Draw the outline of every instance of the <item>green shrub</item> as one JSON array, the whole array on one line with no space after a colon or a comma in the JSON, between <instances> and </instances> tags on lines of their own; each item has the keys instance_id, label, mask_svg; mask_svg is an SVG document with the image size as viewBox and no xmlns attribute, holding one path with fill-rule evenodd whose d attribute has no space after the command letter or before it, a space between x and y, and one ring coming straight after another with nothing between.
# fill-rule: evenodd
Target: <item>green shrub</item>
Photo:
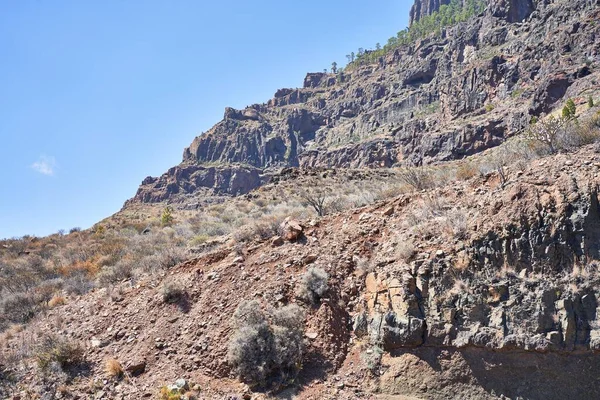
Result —
<instances>
[{"instance_id":1,"label":"green shrub","mask_svg":"<svg viewBox=\"0 0 600 400\"><path fill-rule=\"evenodd\" d=\"M573 100L572 99L568 99L565 105L562 110L562 117L567 120L568 120L572 119L576 117L576 106Z\"/></svg>"},{"instance_id":2,"label":"green shrub","mask_svg":"<svg viewBox=\"0 0 600 400\"><path fill-rule=\"evenodd\" d=\"M161 224L164 226L168 226L172 225L174 221L174 217L172 213L173 209L169 206L168 206L163 209L163 211L161 217Z\"/></svg>"}]
</instances>

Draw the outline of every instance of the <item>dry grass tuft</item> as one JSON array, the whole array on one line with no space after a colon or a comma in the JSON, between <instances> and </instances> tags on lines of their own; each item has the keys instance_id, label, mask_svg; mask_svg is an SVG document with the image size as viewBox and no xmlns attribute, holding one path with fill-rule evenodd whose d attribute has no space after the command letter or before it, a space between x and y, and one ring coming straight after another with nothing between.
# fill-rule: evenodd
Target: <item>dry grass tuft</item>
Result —
<instances>
[{"instance_id":1,"label":"dry grass tuft","mask_svg":"<svg viewBox=\"0 0 600 400\"><path fill-rule=\"evenodd\" d=\"M122 366L119 361L113 358L111 358L106 360L105 365L105 371L109 377L114 378L120 379L124 374L124 370Z\"/></svg>"},{"instance_id":2,"label":"dry grass tuft","mask_svg":"<svg viewBox=\"0 0 600 400\"><path fill-rule=\"evenodd\" d=\"M48 303L49 308L53 308L66 304L66 298L60 295L54 295Z\"/></svg>"}]
</instances>

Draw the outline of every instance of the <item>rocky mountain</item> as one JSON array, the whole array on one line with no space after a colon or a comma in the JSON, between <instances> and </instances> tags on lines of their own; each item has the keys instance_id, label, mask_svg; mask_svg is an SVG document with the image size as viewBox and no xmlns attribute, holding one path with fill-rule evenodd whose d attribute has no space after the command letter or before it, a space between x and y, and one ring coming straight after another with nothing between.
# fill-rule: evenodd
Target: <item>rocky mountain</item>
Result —
<instances>
[{"instance_id":1,"label":"rocky mountain","mask_svg":"<svg viewBox=\"0 0 600 400\"><path fill-rule=\"evenodd\" d=\"M489 0L484 11L407 44L388 48L372 62L355 62L339 73L308 73L302 88L278 90L270 101L240 110L226 108L224 118L185 149L182 163L156 178L149 176L120 212L87 231L0 242L0 397L11 399L268 399L406 399L600 399L600 156L600 0ZM411 12L411 24L418 27L449 1L416 0Z\"/></svg>"},{"instance_id":2,"label":"rocky mountain","mask_svg":"<svg viewBox=\"0 0 600 400\"><path fill-rule=\"evenodd\" d=\"M247 192L269 180L259 178L268 171L281 167L376 168L406 165L422 165L467 157L502 143L528 126L532 118L545 115L570 97L584 103L586 91L597 87L597 65L600 59L600 51L597 3L588 1L523 1L493 0L482 14L389 52L372 64L350 66L339 74L313 73L307 74L303 88L278 90L267 103L253 105L244 110L226 109L223 120L197 138L185 149L182 163L158 178L146 178L132 202L174 201L178 194L189 194L203 188L213 193L238 194ZM418 1L413 6L412 21L438 10L443 1Z\"/></svg>"}]
</instances>

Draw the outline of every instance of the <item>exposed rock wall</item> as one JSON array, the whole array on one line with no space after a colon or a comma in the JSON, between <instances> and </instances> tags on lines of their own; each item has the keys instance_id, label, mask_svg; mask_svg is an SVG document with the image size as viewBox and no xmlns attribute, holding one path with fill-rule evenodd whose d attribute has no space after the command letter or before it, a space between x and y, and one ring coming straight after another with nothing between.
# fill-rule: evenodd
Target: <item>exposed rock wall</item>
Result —
<instances>
[{"instance_id":1,"label":"exposed rock wall","mask_svg":"<svg viewBox=\"0 0 600 400\"><path fill-rule=\"evenodd\" d=\"M170 200L176 202L183 199L182 195L203 193L208 196L217 195L243 195L269 181L270 177L264 174L262 170L250 167L235 166L227 167L207 167L195 165L182 165L171 168L168 172L157 178L148 177L143 181L134 198L128 201L125 205L137 202L146 203L156 203Z\"/></svg>"},{"instance_id":2,"label":"exposed rock wall","mask_svg":"<svg viewBox=\"0 0 600 400\"><path fill-rule=\"evenodd\" d=\"M548 113L571 97L585 103L580 94L597 85L600 61L600 3L583 0L547 2L492 0L484 13L456 26L445 29L440 35L420 40L409 46L396 49L372 64L348 69L342 74L312 73L307 75L302 89L279 89L268 103L254 105L242 110L226 109L223 119L207 132L195 138L184 154L182 168L193 164L211 166L243 165L264 169L294 166L311 167L387 167L401 165L420 165L466 157L498 145L527 128L532 117ZM414 9L431 10L439 6L438 1L416 2ZM136 199L157 199L165 196L145 195ZM142 191L152 192L152 184L146 184Z\"/></svg>"},{"instance_id":3,"label":"exposed rock wall","mask_svg":"<svg viewBox=\"0 0 600 400\"><path fill-rule=\"evenodd\" d=\"M600 351L600 322L598 318L600 291L600 275L598 271L600 256L600 211L597 179L593 177L598 164L593 164L594 156L577 157L578 172L563 172L561 162L572 168L574 162L560 158L549 168L545 163L487 200L479 200L480 204L489 204L479 214L470 240L460 242L451 250L441 250L414 254L404 263L368 274L365 281L364 310L355 317L354 328L358 334L368 337L372 343L380 343L386 351L423 346L464 348L475 347L497 350L545 352ZM547 175L539 168L548 168Z\"/></svg>"},{"instance_id":4,"label":"exposed rock wall","mask_svg":"<svg viewBox=\"0 0 600 400\"><path fill-rule=\"evenodd\" d=\"M415 2L411 8L410 12L409 21L410 26L415 22L439 10L440 6L445 5L450 3L450 0L415 0Z\"/></svg>"}]
</instances>

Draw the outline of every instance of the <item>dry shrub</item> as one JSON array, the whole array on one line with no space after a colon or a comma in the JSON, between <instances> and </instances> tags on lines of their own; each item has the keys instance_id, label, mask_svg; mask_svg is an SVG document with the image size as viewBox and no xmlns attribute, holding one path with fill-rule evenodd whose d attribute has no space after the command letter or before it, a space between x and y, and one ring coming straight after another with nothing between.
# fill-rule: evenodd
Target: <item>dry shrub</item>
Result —
<instances>
[{"instance_id":1,"label":"dry shrub","mask_svg":"<svg viewBox=\"0 0 600 400\"><path fill-rule=\"evenodd\" d=\"M446 210L440 198L432 195L430 195L415 203L415 207L406 216L406 226L425 238L432 237L440 234L443 227L441 223L446 215Z\"/></svg>"},{"instance_id":2,"label":"dry shrub","mask_svg":"<svg viewBox=\"0 0 600 400\"><path fill-rule=\"evenodd\" d=\"M37 345L34 351L34 355L39 368L43 371L48 371L52 366L56 365L62 370L80 364L84 361L84 350L78 343L55 335L48 335Z\"/></svg>"},{"instance_id":3,"label":"dry shrub","mask_svg":"<svg viewBox=\"0 0 600 400\"><path fill-rule=\"evenodd\" d=\"M68 276L64 279L64 284L63 289L69 294L76 294L80 295L84 294L88 292L94 287L94 283L90 278L87 272L83 271L74 271Z\"/></svg>"},{"instance_id":4,"label":"dry shrub","mask_svg":"<svg viewBox=\"0 0 600 400\"><path fill-rule=\"evenodd\" d=\"M414 246L412 242L405 241L401 241L396 247L395 252L397 259L403 262L408 262L414 255L416 251Z\"/></svg>"},{"instance_id":5,"label":"dry shrub","mask_svg":"<svg viewBox=\"0 0 600 400\"><path fill-rule=\"evenodd\" d=\"M401 169L397 172L402 182L410 186L414 189L418 191L430 188L434 186L434 178L432 172L422 167L406 167Z\"/></svg>"},{"instance_id":6,"label":"dry shrub","mask_svg":"<svg viewBox=\"0 0 600 400\"><path fill-rule=\"evenodd\" d=\"M252 230L254 237L260 240L264 240L280 234L281 230L280 226L284 219L283 216L276 217L275 215L270 217L264 218L253 225Z\"/></svg>"},{"instance_id":7,"label":"dry shrub","mask_svg":"<svg viewBox=\"0 0 600 400\"><path fill-rule=\"evenodd\" d=\"M313 305L318 304L323 295L327 292L329 275L323 269L316 267L310 267L302 277L297 289L297 297Z\"/></svg>"},{"instance_id":8,"label":"dry shrub","mask_svg":"<svg viewBox=\"0 0 600 400\"><path fill-rule=\"evenodd\" d=\"M227 359L234 371L242 381L249 383L262 386L266 385L269 379L284 381L291 377L295 377L300 370L303 354L303 347L302 343L304 321L302 310L297 305L289 305L274 311L271 316L264 312L257 301L243 301L234 312L233 324L235 331L229 343Z\"/></svg>"},{"instance_id":9,"label":"dry shrub","mask_svg":"<svg viewBox=\"0 0 600 400\"><path fill-rule=\"evenodd\" d=\"M124 370L122 366L118 360L113 358L111 358L106 360L105 365L105 371L109 377L119 379L124 375Z\"/></svg>"},{"instance_id":10,"label":"dry shrub","mask_svg":"<svg viewBox=\"0 0 600 400\"><path fill-rule=\"evenodd\" d=\"M168 282L163 285L162 290L161 289L163 301L168 304L174 304L179 302L185 295L185 291L179 287L176 283L172 282Z\"/></svg>"},{"instance_id":11,"label":"dry shrub","mask_svg":"<svg viewBox=\"0 0 600 400\"><path fill-rule=\"evenodd\" d=\"M374 345L362 352L361 353L361 360L370 372L375 375L378 376L380 372L381 362L384 352L383 348L377 345Z\"/></svg>"},{"instance_id":12,"label":"dry shrub","mask_svg":"<svg viewBox=\"0 0 600 400\"><path fill-rule=\"evenodd\" d=\"M133 267L130 262L121 259L118 263L113 266L105 267L97 274L96 279L97 282L100 287L108 287L120 281L133 277Z\"/></svg>"},{"instance_id":13,"label":"dry shrub","mask_svg":"<svg viewBox=\"0 0 600 400\"><path fill-rule=\"evenodd\" d=\"M452 266L454 270L461 272L465 271L469 266L471 261L471 260L469 256L466 251L463 250L458 253L455 261Z\"/></svg>"},{"instance_id":14,"label":"dry shrub","mask_svg":"<svg viewBox=\"0 0 600 400\"><path fill-rule=\"evenodd\" d=\"M594 143L600 140L600 113L595 115L578 123L574 130L573 134L568 143L569 147L579 147Z\"/></svg>"},{"instance_id":15,"label":"dry shrub","mask_svg":"<svg viewBox=\"0 0 600 400\"><path fill-rule=\"evenodd\" d=\"M66 304L66 300L65 297L58 295L53 296L48 303L49 308L53 308Z\"/></svg>"},{"instance_id":16,"label":"dry shrub","mask_svg":"<svg viewBox=\"0 0 600 400\"><path fill-rule=\"evenodd\" d=\"M5 324L9 322L12 323L26 323L35 315L40 306L34 297L29 293L15 293L17 294L8 295L2 298L0 302L0 325L3 320Z\"/></svg>"},{"instance_id":17,"label":"dry shrub","mask_svg":"<svg viewBox=\"0 0 600 400\"><path fill-rule=\"evenodd\" d=\"M384 200L398 197L403 194L404 189L404 185L389 185L378 191L376 200Z\"/></svg>"},{"instance_id":18,"label":"dry shrub","mask_svg":"<svg viewBox=\"0 0 600 400\"><path fill-rule=\"evenodd\" d=\"M466 238L468 234L468 217L466 213L462 210L454 208L447 212L445 216L445 226L451 237L455 239L462 240Z\"/></svg>"},{"instance_id":19,"label":"dry shrub","mask_svg":"<svg viewBox=\"0 0 600 400\"><path fill-rule=\"evenodd\" d=\"M467 180L477 176L479 172L479 168L471 162L465 161L460 163L456 170L456 179L461 180Z\"/></svg>"},{"instance_id":20,"label":"dry shrub","mask_svg":"<svg viewBox=\"0 0 600 400\"><path fill-rule=\"evenodd\" d=\"M532 146L540 155L549 154L553 154L559 151L567 151L596 142L600 139L600 116L596 115L580 120L576 118L560 117L551 116L539 121L530 127L528 134Z\"/></svg>"},{"instance_id":21,"label":"dry shrub","mask_svg":"<svg viewBox=\"0 0 600 400\"><path fill-rule=\"evenodd\" d=\"M281 224L285 218L283 215L273 215L261 219L252 225L242 227L235 232L233 236L235 241L239 243L247 243L256 240L262 241L281 234Z\"/></svg>"},{"instance_id":22,"label":"dry shrub","mask_svg":"<svg viewBox=\"0 0 600 400\"><path fill-rule=\"evenodd\" d=\"M451 295L456 295L464 293L467 293L472 294L473 292L472 288L470 287L469 282L461 279L456 279L453 286L448 293Z\"/></svg>"},{"instance_id":23,"label":"dry shrub","mask_svg":"<svg viewBox=\"0 0 600 400\"><path fill-rule=\"evenodd\" d=\"M0 293L5 292L13 293L29 291L35 287L41 282L45 280L55 278L56 274L47 267L46 263L41 257L34 255L30 255L16 260L9 264L0 265Z\"/></svg>"},{"instance_id":24,"label":"dry shrub","mask_svg":"<svg viewBox=\"0 0 600 400\"><path fill-rule=\"evenodd\" d=\"M91 259L83 261L78 261L70 265L60 266L56 271L63 276L67 276L78 273L82 272L87 274L91 276L95 275L99 270L100 266L109 265L107 261L111 261L108 256L103 256L98 264L94 263Z\"/></svg>"}]
</instances>

